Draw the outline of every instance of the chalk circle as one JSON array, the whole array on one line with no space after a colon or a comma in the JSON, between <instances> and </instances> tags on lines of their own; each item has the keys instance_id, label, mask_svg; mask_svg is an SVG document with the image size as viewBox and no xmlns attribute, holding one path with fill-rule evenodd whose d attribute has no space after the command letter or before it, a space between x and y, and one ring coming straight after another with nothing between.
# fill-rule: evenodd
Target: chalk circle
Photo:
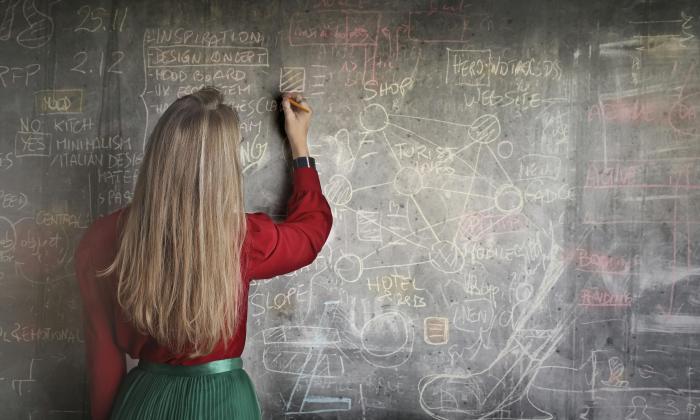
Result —
<instances>
[{"instance_id":1,"label":"chalk circle","mask_svg":"<svg viewBox=\"0 0 700 420\"><path fill-rule=\"evenodd\" d=\"M419 171L412 167L402 167L395 176L394 181L394 186L400 194L409 195L413 195L419 192L422 188L422 177Z\"/></svg>"},{"instance_id":2,"label":"chalk circle","mask_svg":"<svg viewBox=\"0 0 700 420\"><path fill-rule=\"evenodd\" d=\"M326 193L325 195L332 204L337 205L344 205L348 203L352 197L352 186L349 180L343 175L336 174L332 176L327 185L324 189Z\"/></svg>"},{"instance_id":3,"label":"chalk circle","mask_svg":"<svg viewBox=\"0 0 700 420\"><path fill-rule=\"evenodd\" d=\"M474 121L467 131L470 138L475 141L482 144L488 144L496 140L500 135L501 130L500 123L497 117L491 114L487 114L479 117Z\"/></svg>"},{"instance_id":4,"label":"chalk circle","mask_svg":"<svg viewBox=\"0 0 700 420\"><path fill-rule=\"evenodd\" d=\"M518 213L522 210L524 203L523 194L521 190L513 185L508 184L500 187L496 190L494 201L495 203L495 207L501 212L507 214L513 214Z\"/></svg>"},{"instance_id":5,"label":"chalk circle","mask_svg":"<svg viewBox=\"0 0 700 420\"><path fill-rule=\"evenodd\" d=\"M0 251L4 254L8 254L14 250L16 246L16 233L14 225L10 220L4 217L0 217Z\"/></svg>"},{"instance_id":6,"label":"chalk circle","mask_svg":"<svg viewBox=\"0 0 700 420\"><path fill-rule=\"evenodd\" d=\"M34 284L45 285L60 281L70 276L65 270L65 262L69 257L71 250L65 225L50 226L36 223L33 217L23 217L14 223L15 239L15 245L13 249L14 264L17 277ZM52 239L56 240L57 247L48 246L37 249L36 244L50 243ZM2 233L7 235L7 231Z\"/></svg>"},{"instance_id":7,"label":"chalk circle","mask_svg":"<svg viewBox=\"0 0 700 420\"><path fill-rule=\"evenodd\" d=\"M497 148L497 152L498 156L504 159L507 159L511 157L513 153L514 149L512 142L505 140L507 141L502 141L498 143Z\"/></svg>"},{"instance_id":8,"label":"chalk circle","mask_svg":"<svg viewBox=\"0 0 700 420\"><path fill-rule=\"evenodd\" d=\"M376 357L388 357L401 351L409 345L412 349L413 339L413 330L409 328L409 322L404 315L395 311L383 313L371 319L365 323L361 331L361 340L363 349L369 354Z\"/></svg>"},{"instance_id":9,"label":"chalk circle","mask_svg":"<svg viewBox=\"0 0 700 420\"><path fill-rule=\"evenodd\" d=\"M437 269L445 273L454 273L460 271L464 264L464 258L461 251L459 249L453 242L443 241L433 243L429 255L431 264Z\"/></svg>"},{"instance_id":10,"label":"chalk circle","mask_svg":"<svg viewBox=\"0 0 700 420\"><path fill-rule=\"evenodd\" d=\"M382 130L388 126L389 120L386 110L382 105L376 104L370 104L364 108L360 114L360 124L365 130L370 132Z\"/></svg>"},{"instance_id":11,"label":"chalk circle","mask_svg":"<svg viewBox=\"0 0 700 420\"><path fill-rule=\"evenodd\" d=\"M420 407L433 418L443 419L450 418L478 419L485 418L485 409L469 409L473 407L482 407L487 396L488 389L484 389L484 378L470 373L464 374L435 374L422 377L418 383ZM455 404L447 405L445 396L451 397ZM457 405L455 395L459 395L459 403L461 407ZM461 412L461 416L455 415Z\"/></svg>"},{"instance_id":12,"label":"chalk circle","mask_svg":"<svg viewBox=\"0 0 700 420\"><path fill-rule=\"evenodd\" d=\"M700 133L692 123L696 121L696 113L697 105L690 103L689 99L695 97L696 100L700 99L700 93L693 93L695 94L685 95L683 99L679 99L676 103L673 104L667 118L669 125L675 133L675 134L692 137L699 137ZM684 126L683 122L691 123Z\"/></svg>"},{"instance_id":13,"label":"chalk circle","mask_svg":"<svg viewBox=\"0 0 700 420\"><path fill-rule=\"evenodd\" d=\"M335 273L344 281L348 283L354 283L361 277L363 270L363 264L361 259L357 255L351 254L345 254L336 261L333 268Z\"/></svg>"},{"instance_id":14,"label":"chalk circle","mask_svg":"<svg viewBox=\"0 0 700 420\"><path fill-rule=\"evenodd\" d=\"M534 291L532 285L525 283L521 283L516 287L514 292L516 304L524 302L529 300L532 296Z\"/></svg>"}]
</instances>

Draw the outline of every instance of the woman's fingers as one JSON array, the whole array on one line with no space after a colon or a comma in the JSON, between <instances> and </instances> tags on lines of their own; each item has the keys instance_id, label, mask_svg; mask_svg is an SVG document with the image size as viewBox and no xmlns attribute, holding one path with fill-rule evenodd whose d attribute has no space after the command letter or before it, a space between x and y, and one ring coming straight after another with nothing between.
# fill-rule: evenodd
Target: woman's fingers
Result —
<instances>
[{"instance_id":1,"label":"woman's fingers","mask_svg":"<svg viewBox=\"0 0 700 420\"><path fill-rule=\"evenodd\" d=\"M285 113L287 117L292 115L297 116L300 111L306 113L307 111L300 109L289 102L289 99L303 106L311 112L311 108L305 98L299 93L284 92L282 98L282 106ZM295 114L286 114L291 111ZM287 106L289 109L288 111Z\"/></svg>"},{"instance_id":2,"label":"woman's fingers","mask_svg":"<svg viewBox=\"0 0 700 420\"><path fill-rule=\"evenodd\" d=\"M294 100L298 103L302 105L310 111L312 111L312 110L305 98L299 93L298 93L294 95Z\"/></svg>"},{"instance_id":3,"label":"woman's fingers","mask_svg":"<svg viewBox=\"0 0 700 420\"><path fill-rule=\"evenodd\" d=\"M286 119L293 118L294 118L294 113L292 109L291 108L291 104L288 99L289 99L289 96L283 96L282 102L282 106L284 114Z\"/></svg>"}]
</instances>

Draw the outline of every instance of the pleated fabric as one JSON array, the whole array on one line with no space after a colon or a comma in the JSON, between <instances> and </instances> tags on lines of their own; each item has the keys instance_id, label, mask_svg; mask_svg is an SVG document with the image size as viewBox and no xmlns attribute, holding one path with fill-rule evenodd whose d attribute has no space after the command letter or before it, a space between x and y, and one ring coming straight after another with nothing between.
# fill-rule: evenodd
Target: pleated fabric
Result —
<instances>
[{"instance_id":1,"label":"pleated fabric","mask_svg":"<svg viewBox=\"0 0 700 420\"><path fill-rule=\"evenodd\" d=\"M239 357L190 366L180 366L140 361L138 366L128 372L121 384L111 412L110 420L159 420L163 419L174 420L229 420L261 420L260 405L252 382L246 371L242 367L242 361Z\"/></svg>"}]
</instances>

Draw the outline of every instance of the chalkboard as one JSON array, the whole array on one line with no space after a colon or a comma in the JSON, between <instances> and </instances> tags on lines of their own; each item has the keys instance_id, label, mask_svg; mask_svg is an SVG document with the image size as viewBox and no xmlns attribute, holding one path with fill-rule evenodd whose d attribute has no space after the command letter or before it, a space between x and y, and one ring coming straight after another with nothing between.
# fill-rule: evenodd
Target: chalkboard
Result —
<instances>
[{"instance_id":1,"label":"chalkboard","mask_svg":"<svg viewBox=\"0 0 700 420\"><path fill-rule=\"evenodd\" d=\"M282 221L289 188L289 155L280 128L279 92L301 92L315 110L309 145L335 218L331 234L316 262L293 273L251 284L245 366L254 381L266 419L699 419L700 411L700 4L696 0L420 1L323 0L274 1L152 1L0 0L0 417L11 419L87 419L88 408L80 298L73 272L73 252L89 223L129 203L147 137L161 113L175 98L207 84L218 85L242 118L246 211L264 211Z\"/></svg>"}]
</instances>

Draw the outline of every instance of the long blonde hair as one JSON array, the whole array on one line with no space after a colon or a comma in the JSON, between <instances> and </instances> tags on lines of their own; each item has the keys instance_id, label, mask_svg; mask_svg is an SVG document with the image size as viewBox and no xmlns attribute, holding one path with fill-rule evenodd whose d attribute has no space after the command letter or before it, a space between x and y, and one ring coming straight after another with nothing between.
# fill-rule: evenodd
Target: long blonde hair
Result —
<instances>
[{"instance_id":1,"label":"long blonde hair","mask_svg":"<svg viewBox=\"0 0 700 420\"><path fill-rule=\"evenodd\" d=\"M176 100L159 119L148 140L142 165L139 171L133 199L126 212L118 251L112 264L98 274L103 276L118 272L118 302L129 319L138 330L152 336L162 345L179 354L187 353L192 357L208 354L222 338L227 342L242 321L240 311L244 305L241 266L241 250L246 228L239 149L240 137L238 116L232 108L224 103L222 94L215 88L207 87Z\"/></svg>"}]
</instances>

